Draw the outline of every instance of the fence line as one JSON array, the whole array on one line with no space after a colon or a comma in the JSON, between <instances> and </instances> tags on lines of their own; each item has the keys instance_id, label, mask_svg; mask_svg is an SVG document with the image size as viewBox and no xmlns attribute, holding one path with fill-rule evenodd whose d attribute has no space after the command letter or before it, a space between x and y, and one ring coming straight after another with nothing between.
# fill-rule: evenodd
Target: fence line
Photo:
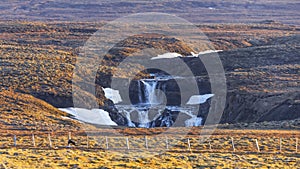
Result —
<instances>
[{"instance_id":1,"label":"fence line","mask_svg":"<svg viewBox=\"0 0 300 169\"><path fill-rule=\"evenodd\" d=\"M200 148L200 150L229 150L234 152L239 151L252 151L251 140L255 139L254 142L257 152L268 152L272 151L287 152L294 152L298 153L298 138L283 138L269 137L270 145L264 141L260 142L263 146L259 144L259 141L257 138L242 138L242 137L235 139L232 137L222 138L224 137L215 137L213 136L206 141L200 141L200 143L194 144L195 139L197 143L197 138L191 136L184 139L182 138L172 139L164 135L165 141L165 149L169 150L171 145L173 145L172 147L179 149L183 149L185 146L190 152L192 149L197 151L198 146L200 145L204 148ZM126 136L98 136L106 139L101 141L105 146L106 149L120 149L116 147L115 148L116 142L111 142L110 144L111 139L122 138L126 141L123 149L132 150L139 149L136 147L136 139ZM63 147L54 144L59 137L54 137L57 135L52 135L48 132L47 137L41 137L38 135L31 134L31 140L29 135L29 146L42 148L43 148L44 140L42 146L38 146L39 142L36 137L49 140L48 141L48 146L51 148ZM88 136L88 134L83 142L84 138L76 140L78 144L74 147L80 148L84 144L87 149L104 148L99 145L99 140L96 145L90 145L91 141L95 141L93 136ZM163 146L157 139L158 138L163 138L160 136L146 136L138 138L142 140L142 144L145 149L149 150L151 142L151 137L156 138L156 143L152 141L153 146L150 148L154 150L158 146ZM22 136L13 135L13 146L15 147L28 146L28 145L21 142L25 140L21 137L28 137L28 136ZM72 139L71 132L69 132L67 136L68 140L65 141L65 143ZM177 144L171 143L175 140ZM265 140L268 138L263 138L261 139ZM245 139L246 143L242 143ZM274 141L278 143L274 145ZM74 140L77 139L75 135ZM60 145L62 142L60 138ZM213 144L215 140L217 143ZM10 135L5 137L11 137ZM230 150L229 146L232 148ZM44 135L46 134L39 134Z\"/></svg>"}]
</instances>

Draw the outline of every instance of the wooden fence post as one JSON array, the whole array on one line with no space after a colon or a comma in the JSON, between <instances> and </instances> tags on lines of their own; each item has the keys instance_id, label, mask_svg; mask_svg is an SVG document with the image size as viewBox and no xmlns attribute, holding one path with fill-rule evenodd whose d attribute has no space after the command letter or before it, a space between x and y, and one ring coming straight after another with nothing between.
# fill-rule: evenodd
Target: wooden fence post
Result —
<instances>
[{"instance_id":1,"label":"wooden fence post","mask_svg":"<svg viewBox=\"0 0 300 169\"><path fill-rule=\"evenodd\" d=\"M209 143L209 149L212 150L212 146L210 140Z\"/></svg>"},{"instance_id":2,"label":"wooden fence post","mask_svg":"<svg viewBox=\"0 0 300 169\"><path fill-rule=\"evenodd\" d=\"M5 162L3 162L2 165L4 168L4 169L8 169L8 168L5 164Z\"/></svg>"},{"instance_id":3,"label":"wooden fence post","mask_svg":"<svg viewBox=\"0 0 300 169\"><path fill-rule=\"evenodd\" d=\"M127 148L129 151L130 146L129 148L129 139L130 138L126 137L126 142Z\"/></svg>"},{"instance_id":4,"label":"wooden fence post","mask_svg":"<svg viewBox=\"0 0 300 169\"><path fill-rule=\"evenodd\" d=\"M17 142L16 144L17 140L16 135L14 135L14 146L17 146Z\"/></svg>"},{"instance_id":5,"label":"wooden fence post","mask_svg":"<svg viewBox=\"0 0 300 169\"><path fill-rule=\"evenodd\" d=\"M168 141L168 137L167 136L165 137L166 141L166 149L169 149Z\"/></svg>"},{"instance_id":6,"label":"wooden fence post","mask_svg":"<svg viewBox=\"0 0 300 169\"><path fill-rule=\"evenodd\" d=\"M231 140L233 151L235 151L235 147L233 138L231 136Z\"/></svg>"},{"instance_id":7,"label":"wooden fence post","mask_svg":"<svg viewBox=\"0 0 300 169\"><path fill-rule=\"evenodd\" d=\"M35 143L35 137L33 133L32 136L32 141L34 148L36 146Z\"/></svg>"},{"instance_id":8,"label":"wooden fence post","mask_svg":"<svg viewBox=\"0 0 300 169\"><path fill-rule=\"evenodd\" d=\"M296 138L296 147L295 151L297 154L298 148L298 138Z\"/></svg>"},{"instance_id":9,"label":"wooden fence post","mask_svg":"<svg viewBox=\"0 0 300 169\"><path fill-rule=\"evenodd\" d=\"M107 136L105 136L106 144L106 149L109 149L109 145Z\"/></svg>"},{"instance_id":10,"label":"wooden fence post","mask_svg":"<svg viewBox=\"0 0 300 169\"><path fill-rule=\"evenodd\" d=\"M279 150L281 153L282 151L282 138L280 138L279 143L280 141Z\"/></svg>"},{"instance_id":11,"label":"wooden fence post","mask_svg":"<svg viewBox=\"0 0 300 169\"><path fill-rule=\"evenodd\" d=\"M255 138L256 144L256 145L258 152L260 152L260 148L258 142L257 138L256 140Z\"/></svg>"},{"instance_id":12,"label":"wooden fence post","mask_svg":"<svg viewBox=\"0 0 300 169\"><path fill-rule=\"evenodd\" d=\"M191 150L191 146L189 137L187 141L188 143L188 150L192 151Z\"/></svg>"},{"instance_id":13,"label":"wooden fence post","mask_svg":"<svg viewBox=\"0 0 300 169\"><path fill-rule=\"evenodd\" d=\"M71 141L71 132L68 132L68 143L69 141L70 139ZM67 144L69 145L66 147L70 148L71 146L71 144Z\"/></svg>"},{"instance_id":14,"label":"wooden fence post","mask_svg":"<svg viewBox=\"0 0 300 169\"><path fill-rule=\"evenodd\" d=\"M48 133L49 146L52 147L52 144L51 137L50 133Z\"/></svg>"},{"instance_id":15,"label":"wooden fence post","mask_svg":"<svg viewBox=\"0 0 300 169\"><path fill-rule=\"evenodd\" d=\"M147 136L145 136L145 146L148 151L148 143Z\"/></svg>"},{"instance_id":16,"label":"wooden fence post","mask_svg":"<svg viewBox=\"0 0 300 169\"><path fill-rule=\"evenodd\" d=\"M86 136L87 148L89 148L89 139L88 135Z\"/></svg>"}]
</instances>

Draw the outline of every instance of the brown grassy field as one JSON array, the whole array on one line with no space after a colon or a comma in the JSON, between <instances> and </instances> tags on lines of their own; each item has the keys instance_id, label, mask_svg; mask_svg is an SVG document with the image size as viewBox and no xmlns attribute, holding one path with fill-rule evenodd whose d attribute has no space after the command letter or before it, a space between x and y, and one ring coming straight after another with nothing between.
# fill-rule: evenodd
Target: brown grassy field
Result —
<instances>
[{"instance_id":1,"label":"brown grassy field","mask_svg":"<svg viewBox=\"0 0 300 169\"><path fill-rule=\"evenodd\" d=\"M72 139L76 141L77 145L67 148L68 133L50 133L51 137L52 147L49 147L49 139L47 133L40 133L35 135L35 146L32 145L32 136L28 133L21 136L19 131L16 133L17 137L17 145L13 146L13 135L4 135L1 137L0 162L3 168L44 168L298 168L300 161L299 149L296 153L296 138L300 138L300 132L295 130L216 130L212 136L203 141L199 141L207 135L199 136L200 128L193 128L188 135L183 135L189 128L171 128L167 130L164 127L159 129L102 129L97 132L77 132L72 133ZM255 139L258 140L260 151L257 150ZM234 142L235 151L233 150L231 138ZM145 143L145 135L147 138L148 148ZM156 134L166 131L163 134L159 135ZM282 143L280 149L280 138ZM201 131L205 134L207 131ZM187 145L190 141L190 147ZM128 145L126 139L126 138L128 138Z\"/></svg>"},{"instance_id":2,"label":"brown grassy field","mask_svg":"<svg viewBox=\"0 0 300 169\"><path fill-rule=\"evenodd\" d=\"M120 128L112 130L108 128L95 131L78 131L81 123L61 117L67 115L54 107L68 107L72 98L72 80L74 67L80 48L85 42L103 23L55 23L1 22L0 31L0 57L1 63L0 100L0 168L299 168L300 154L296 150L296 138L300 138L299 130L216 130L213 135L201 143L200 128L184 128L126 129ZM248 92L277 93L291 92L296 96L298 89L298 73L300 68L297 62L297 42L299 31L299 27L284 25L279 23L261 24L231 24L197 25L207 35L216 49L225 51L221 54L224 58L224 65L229 67L226 73L230 91L236 90ZM266 60L274 55L276 59L281 59L283 65L256 66L262 57ZM243 123L242 127L231 124L232 128L242 128L246 126L254 128L268 128L271 123ZM282 121L273 128L290 128L299 129L299 120L292 123L288 121ZM298 97L285 97L277 102L290 102L289 107L298 106ZM72 139L78 144L74 147L67 149L68 132L72 131ZM98 70L104 74L107 73L107 69L114 69L106 66ZM266 106L252 104L257 97L248 104L256 108ZM245 55L250 57L236 59L236 56ZM233 97L232 101L246 102ZM35 138L35 146L33 145L32 134ZM251 63L255 63L254 67L247 67ZM259 152L256 145L256 138L259 145ZM147 136L148 150L146 145L145 136ZM16 147L14 143L14 135L16 135ZM244 50L239 51L238 48L249 48ZM163 44L155 47L162 48ZM50 146L49 133L52 147ZM121 74L119 78L125 78ZM232 145L233 140L235 152ZM104 101L103 96L100 101ZM248 108L247 103L244 107ZM234 62L236 60L242 63Z\"/></svg>"}]
</instances>

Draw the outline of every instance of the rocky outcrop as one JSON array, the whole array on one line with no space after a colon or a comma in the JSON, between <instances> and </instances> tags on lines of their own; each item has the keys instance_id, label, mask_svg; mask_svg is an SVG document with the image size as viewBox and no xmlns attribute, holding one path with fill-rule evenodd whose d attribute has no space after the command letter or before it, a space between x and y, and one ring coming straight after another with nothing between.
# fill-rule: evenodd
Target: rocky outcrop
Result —
<instances>
[{"instance_id":1,"label":"rocky outcrop","mask_svg":"<svg viewBox=\"0 0 300 169\"><path fill-rule=\"evenodd\" d=\"M299 101L300 95L299 93L290 93L272 94L260 93L256 94L250 93L244 93L228 93L226 107L223 114L221 122L224 123L236 123L243 122L252 123L254 122L273 121L290 120L300 118L300 105Z\"/></svg>"}]
</instances>

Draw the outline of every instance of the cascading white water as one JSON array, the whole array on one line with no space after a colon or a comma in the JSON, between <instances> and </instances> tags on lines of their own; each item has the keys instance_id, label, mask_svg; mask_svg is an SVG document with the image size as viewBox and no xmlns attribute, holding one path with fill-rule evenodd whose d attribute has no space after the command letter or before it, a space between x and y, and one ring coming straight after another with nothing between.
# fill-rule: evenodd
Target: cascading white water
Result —
<instances>
[{"instance_id":1,"label":"cascading white water","mask_svg":"<svg viewBox=\"0 0 300 169\"><path fill-rule=\"evenodd\" d=\"M147 107L151 107L155 105L159 105L163 103L163 99L164 99L162 91L159 90L159 81L154 79L146 79L144 80L140 80L138 83L138 105ZM138 127L140 127L149 128L150 122L148 113L149 113L147 109L137 109L138 117L138 123L139 123Z\"/></svg>"},{"instance_id":2,"label":"cascading white water","mask_svg":"<svg viewBox=\"0 0 300 169\"><path fill-rule=\"evenodd\" d=\"M193 111L182 111L181 109L181 112L185 114L190 116L191 118L186 120L185 122L185 126L188 127L197 126L201 126L202 122L202 118L201 117L197 117L196 115L191 112Z\"/></svg>"},{"instance_id":3,"label":"cascading white water","mask_svg":"<svg viewBox=\"0 0 300 169\"><path fill-rule=\"evenodd\" d=\"M172 107L168 107L168 109L174 111L178 111L191 117L184 122L185 123L185 127L200 126L202 125L202 118L197 116L195 113L196 111L194 108L190 107L182 107L172 106L174 107L170 106Z\"/></svg>"},{"instance_id":4,"label":"cascading white water","mask_svg":"<svg viewBox=\"0 0 300 169\"><path fill-rule=\"evenodd\" d=\"M146 80L143 80L139 81L138 85L139 89L139 103L144 104L151 106L152 105L156 105L163 104L164 98L164 91L161 91L165 89L166 88L160 89L158 88L161 87L158 80L150 79Z\"/></svg>"},{"instance_id":5,"label":"cascading white water","mask_svg":"<svg viewBox=\"0 0 300 169\"><path fill-rule=\"evenodd\" d=\"M149 123L150 121L148 115L148 111L146 110L139 110L138 113L138 119L139 123L138 127L149 128Z\"/></svg>"},{"instance_id":6,"label":"cascading white water","mask_svg":"<svg viewBox=\"0 0 300 169\"><path fill-rule=\"evenodd\" d=\"M127 117L128 123L127 125L130 127L136 127L136 126L133 122L132 124L131 117L131 112L133 111L123 111L125 114L126 119Z\"/></svg>"},{"instance_id":7,"label":"cascading white water","mask_svg":"<svg viewBox=\"0 0 300 169\"><path fill-rule=\"evenodd\" d=\"M137 127L150 128L150 124L151 120L156 119L158 116L150 120L148 114L148 109L142 107L136 108L138 107L133 107L129 105L116 105L116 106L120 113L122 113L128 120L128 124L126 124L130 127ZM137 125L132 122L133 119L137 120L138 121L134 121L138 123ZM132 112L136 112L138 114L136 114ZM160 114L161 113L157 114L160 115Z\"/></svg>"},{"instance_id":8,"label":"cascading white water","mask_svg":"<svg viewBox=\"0 0 300 169\"><path fill-rule=\"evenodd\" d=\"M128 126L133 127L151 128L151 122L156 120L161 116L165 109L176 112L180 112L189 116L190 118L186 119L184 123L185 127L197 126L201 126L202 124L202 118L194 114L196 111L193 107L189 107L169 106L163 106L157 105L159 106L154 106L151 108L157 112L157 114L156 114L150 118L149 115L149 109L142 106L143 107L133 107L129 105L117 105L117 109L128 119ZM171 119L160 119L164 122L162 123L168 124L168 122L170 127L172 123L173 122L169 121ZM138 124L134 124L131 120L135 119L137 123Z\"/></svg>"},{"instance_id":9,"label":"cascading white water","mask_svg":"<svg viewBox=\"0 0 300 169\"><path fill-rule=\"evenodd\" d=\"M152 81L148 81L142 80L141 82L143 83L144 87L144 92L143 90L145 98L145 103L150 105L157 104L158 102L155 90L157 85L157 81L151 80Z\"/></svg>"},{"instance_id":10,"label":"cascading white water","mask_svg":"<svg viewBox=\"0 0 300 169\"><path fill-rule=\"evenodd\" d=\"M138 84L138 97L139 103L143 102L142 97L141 83L140 82L136 83Z\"/></svg>"},{"instance_id":11,"label":"cascading white water","mask_svg":"<svg viewBox=\"0 0 300 169\"><path fill-rule=\"evenodd\" d=\"M186 127L197 126L202 126L202 117L197 116L198 110L193 105L201 104L206 102L210 98L214 96L213 94L197 95L193 95L189 100L184 107L180 106L168 106L164 104L167 100L165 93L166 93L168 88L167 84L167 80L173 79L167 76L159 76L154 79L144 79L137 81L137 87L136 92L137 96L135 98L137 99L134 106L130 105L116 105L119 112L124 114L124 115L128 120L128 126L135 127L141 127L146 128L155 127L157 121L161 121L165 126L171 126L174 122L171 116L163 115L163 112L180 112L189 116L182 116L184 121L178 121Z\"/></svg>"}]
</instances>

